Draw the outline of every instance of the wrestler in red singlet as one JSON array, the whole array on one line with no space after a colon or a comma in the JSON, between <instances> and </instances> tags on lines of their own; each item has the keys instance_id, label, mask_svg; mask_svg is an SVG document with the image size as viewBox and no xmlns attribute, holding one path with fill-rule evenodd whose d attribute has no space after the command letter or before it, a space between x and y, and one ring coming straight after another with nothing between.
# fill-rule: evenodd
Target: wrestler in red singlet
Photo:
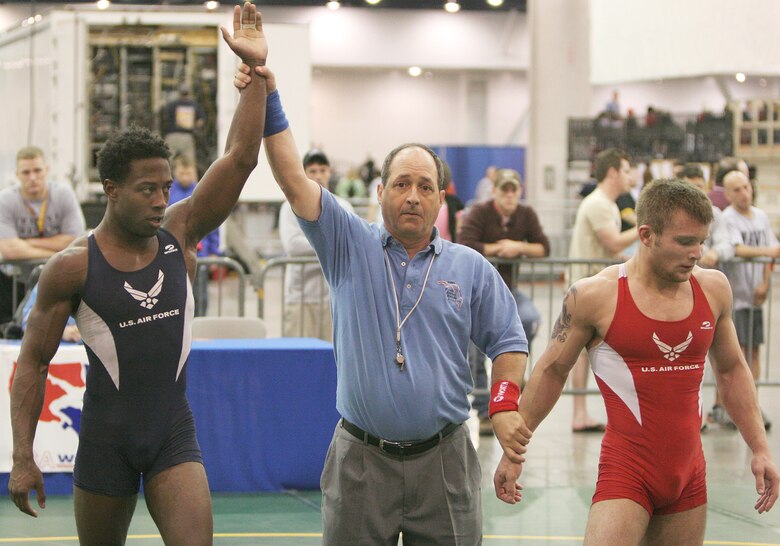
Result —
<instances>
[{"instance_id":1,"label":"wrestler in red singlet","mask_svg":"<svg viewBox=\"0 0 780 546\"><path fill-rule=\"evenodd\" d=\"M639 310L630 294L625 265L619 267L617 304L614 317L603 342L589 351L590 362L606 405L608 423L602 445L597 486L593 502L626 498L641 504L652 516L682 512L706 503L705 464L700 437L702 403L701 392L706 354L712 342L714 329L714 318L705 295L694 276L689 277L693 296L693 310L686 319L668 322L650 319Z\"/></svg>"}]
</instances>

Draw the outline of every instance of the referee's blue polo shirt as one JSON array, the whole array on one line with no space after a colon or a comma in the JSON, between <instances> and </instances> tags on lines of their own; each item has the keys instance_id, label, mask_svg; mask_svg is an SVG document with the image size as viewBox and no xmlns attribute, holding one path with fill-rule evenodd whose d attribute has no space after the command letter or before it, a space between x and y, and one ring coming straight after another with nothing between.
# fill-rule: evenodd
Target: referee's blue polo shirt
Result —
<instances>
[{"instance_id":1,"label":"referee's blue polo shirt","mask_svg":"<svg viewBox=\"0 0 780 546\"><path fill-rule=\"evenodd\" d=\"M377 437L396 441L425 439L432 436L449 423L461 423L469 418L470 403L467 396L473 386L467 355L469 338L492 359L505 352L528 352L528 344L518 316L515 300L495 268L474 250L441 239L434 227L432 243L410 261L403 246L382 228L344 210L329 192L323 190L321 217L312 223L298 218L302 229L314 248L330 288L334 330L334 347L337 369L337 409L343 417ZM435 257L422 299L402 328L401 341L405 364L401 371L396 363L396 306L383 249L388 252L399 300L401 321L413 307L419 296L430 260Z\"/></svg>"}]
</instances>

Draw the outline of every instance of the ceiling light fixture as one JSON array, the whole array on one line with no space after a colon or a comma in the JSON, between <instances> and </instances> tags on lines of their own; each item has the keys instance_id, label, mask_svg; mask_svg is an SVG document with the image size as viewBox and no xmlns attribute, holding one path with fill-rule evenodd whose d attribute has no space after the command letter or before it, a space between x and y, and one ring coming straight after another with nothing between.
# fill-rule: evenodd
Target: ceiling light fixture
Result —
<instances>
[{"instance_id":1,"label":"ceiling light fixture","mask_svg":"<svg viewBox=\"0 0 780 546\"><path fill-rule=\"evenodd\" d=\"M371 5L375 5L381 2L381 0L366 0L366 4L367 3Z\"/></svg>"},{"instance_id":2,"label":"ceiling light fixture","mask_svg":"<svg viewBox=\"0 0 780 546\"><path fill-rule=\"evenodd\" d=\"M209 0L204 3L205 8L210 11L212 11L218 8L220 4L218 1L214 0Z\"/></svg>"},{"instance_id":3,"label":"ceiling light fixture","mask_svg":"<svg viewBox=\"0 0 780 546\"><path fill-rule=\"evenodd\" d=\"M326 7L332 11L338 10L340 7L340 2L336 0L331 0L326 3Z\"/></svg>"},{"instance_id":4,"label":"ceiling light fixture","mask_svg":"<svg viewBox=\"0 0 780 546\"><path fill-rule=\"evenodd\" d=\"M505 0L487 0L487 4L491 6L492 7L499 7L503 5L504 1Z\"/></svg>"},{"instance_id":5,"label":"ceiling light fixture","mask_svg":"<svg viewBox=\"0 0 780 546\"><path fill-rule=\"evenodd\" d=\"M408 69L408 71L409 75L413 77L419 77L422 73L422 69L418 66L413 66Z\"/></svg>"},{"instance_id":6,"label":"ceiling light fixture","mask_svg":"<svg viewBox=\"0 0 780 546\"><path fill-rule=\"evenodd\" d=\"M746 76L744 73L740 72L739 72L735 74L735 78L737 82L742 83L744 83L746 80Z\"/></svg>"},{"instance_id":7,"label":"ceiling light fixture","mask_svg":"<svg viewBox=\"0 0 780 546\"><path fill-rule=\"evenodd\" d=\"M100 10L105 10L109 8L111 3L110 0L98 0L96 4L96 7Z\"/></svg>"},{"instance_id":8,"label":"ceiling light fixture","mask_svg":"<svg viewBox=\"0 0 780 546\"><path fill-rule=\"evenodd\" d=\"M444 8L445 10L450 13L455 13L459 11L460 10L460 6L458 2L454 0L449 0L445 3Z\"/></svg>"}]
</instances>

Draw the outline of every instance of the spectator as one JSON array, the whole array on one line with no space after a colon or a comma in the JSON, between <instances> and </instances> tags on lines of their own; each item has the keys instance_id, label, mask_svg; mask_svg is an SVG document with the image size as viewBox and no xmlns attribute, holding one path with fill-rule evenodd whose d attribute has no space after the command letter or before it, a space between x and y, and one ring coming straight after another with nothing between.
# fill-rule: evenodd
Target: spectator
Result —
<instances>
[{"instance_id":1,"label":"spectator","mask_svg":"<svg viewBox=\"0 0 780 546\"><path fill-rule=\"evenodd\" d=\"M621 252L639 238L636 227L620 232L621 217L616 201L619 195L628 191L631 178L631 169L627 154L615 148L610 148L599 153L596 158L594 170L597 186L581 203L576 214L569 255L574 260L613 259L621 257ZM604 430L604 425L595 421L587 412L585 395L574 395L574 412L572 426L573 432L600 432ZM588 360L587 353L583 351L575 367L572 377L572 387L576 389L585 389L587 385L588 371ZM578 264L571 267L571 283L585 277L594 275L605 266L599 264Z\"/></svg>"},{"instance_id":2,"label":"spectator","mask_svg":"<svg viewBox=\"0 0 780 546\"><path fill-rule=\"evenodd\" d=\"M287 265L285 275L285 303L283 315L282 336L287 337L314 337L329 341L333 340L333 326L329 300L329 290L318 264L311 265ZM282 246L286 256L291 257L315 256L314 250L305 236L288 200L281 205L279 216L279 230ZM326 190L332 173L329 161L325 153L318 149L310 149L303 158L304 173ZM334 196L339 205L348 211L353 212L352 204L340 197Z\"/></svg>"},{"instance_id":3,"label":"spectator","mask_svg":"<svg viewBox=\"0 0 780 546\"><path fill-rule=\"evenodd\" d=\"M85 231L85 219L75 194L68 184L47 181L48 169L41 148L30 146L18 150L16 161L16 173L19 183L0 191L0 256L6 260L21 260L44 259L63 249ZM11 321L18 300L13 302L14 278L8 270L0 273L0 324ZM26 280L33 267L20 267L19 278ZM25 284L17 280L17 294L24 294Z\"/></svg>"},{"instance_id":4,"label":"spectator","mask_svg":"<svg viewBox=\"0 0 780 546\"><path fill-rule=\"evenodd\" d=\"M368 196L367 191L367 186L356 170L351 170L348 173L341 177L336 185L334 194L345 199L364 198Z\"/></svg>"},{"instance_id":5,"label":"spectator","mask_svg":"<svg viewBox=\"0 0 780 546\"><path fill-rule=\"evenodd\" d=\"M190 84L183 83L179 88L179 97L166 105L164 119L164 129L165 140L171 150L173 157L180 155L189 156L193 161L197 161L195 138L195 131L201 130L205 123L205 115L201 106L192 98Z\"/></svg>"},{"instance_id":6,"label":"spectator","mask_svg":"<svg viewBox=\"0 0 780 546\"><path fill-rule=\"evenodd\" d=\"M474 205L464 219L460 237L460 243L473 248L485 256L507 259L517 259L523 257L544 257L549 255L550 243L541 226L537 214L531 207L518 202L521 185L519 173L512 169L500 169L496 171L493 200ZM512 274L512 264L500 264L498 269L504 282L514 294L518 314L529 343L534 339L541 320L540 313L528 296L518 288ZM485 390L489 384L485 367L485 355L472 343L469 347L469 360L476 388ZM489 398L487 394L476 394L472 405L480 420L480 435L492 434L492 425L488 415L488 404Z\"/></svg>"},{"instance_id":7,"label":"spectator","mask_svg":"<svg viewBox=\"0 0 780 546\"><path fill-rule=\"evenodd\" d=\"M38 292L37 282L30 292L23 309L22 314L20 338L27 326L28 319L33 306L37 298ZM79 330L75 320L72 316L69 316L65 327L62 334L62 340L68 342L77 343L81 341L81 338Z\"/></svg>"},{"instance_id":8,"label":"spectator","mask_svg":"<svg viewBox=\"0 0 780 546\"><path fill-rule=\"evenodd\" d=\"M456 242L458 237L459 225L459 214L464 208L464 204L456 194L450 167L444 160L443 162L445 177L444 184L445 198L436 220L435 225L438 229L442 238L449 241Z\"/></svg>"},{"instance_id":9,"label":"spectator","mask_svg":"<svg viewBox=\"0 0 780 546\"><path fill-rule=\"evenodd\" d=\"M621 217L621 224L620 231L625 232L636 226L636 214L635 209L636 205L636 201L634 193L639 183L639 173L636 166L632 164L629 182L629 190L619 195L616 201ZM623 255L628 256L632 256L636 251L638 242L637 240L623 250Z\"/></svg>"},{"instance_id":10,"label":"spectator","mask_svg":"<svg viewBox=\"0 0 780 546\"><path fill-rule=\"evenodd\" d=\"M762 306L767 297L772 264L759 262L747 263L725 263L724 270L732 288L734 303L734 321L740 346L750 367L754 381L758 381L760 369L760 346L764 341L764 334ZM771 227L768 217L764 211L752 205L752 189L748 177L739 170L733 170L724 176L723 181L726 196L730 203L723 214L735 246L735 255L740 258L780 258L780 244ZM733 420L717 398L711 414L713 421L730 428L734 428ZM772 422L762 410L764 427L768 430Z\"/></svg>"},{"instance_id":11,"label":"spectator","mask_svg":"<svg viewBox=\"0 0 780 546\"><path fill-rule=\"evenodd\" d=\"M713 186L710 192L707 194L713 204L723 211L730 204L725 192L723 181L725 176L733 170L737 170L741 172L749 178L749 169L747 163L743 160L733 157L725 157L720 160L717 168Z\"/></svg>"},{"instance_id":12,"label":"spectator","mask_svg":"<svg viewBox=\"0 0 780 546\"><path fill-rule=\"evenodd\" d=\"M495 184L495 178L497 170L496 166L490 164L485 171L485 176L479 180L476 186L473 199L472 204L489 201L493 198L493 192Z\"/></svg>"},{"instance_id":13,"label":"spectator","mask_svg":"<svg viewBox=\"0 0 780 546\"><path fill-rule=\"evenodd\" d=\"M180 155L174 158L174 178L169 197L169 206L191 196L198 180L197 167L194 160L189 155ZM210 273L218 272L218 266L199 265L197 271L194 282L195 316L206 316L208 307L208 287ZM197 248L197 254L199 258L220 256L220 236L219 229L215 229L202 239Z\"/></svg>"},{"instance_id":14,"label":"spectator","mask_svg":"<svg viewBox=\"0 0 780 546\"><path fill-rule=\"evenodd\" d=\"M611 99L607 103L605 107L605 112L611 120L616 120L621 118L621 109L619 101L619 93L616 89L612 93Z\"/></svg>"},{"instance_id":15,"label":"spectator","mask_svg":"<svg viewBox=\"0 0 780 546\"><path fill-rule=\"evenodd\" d=\"M734 245L731 240L729 230L720 208L713 206L713 221L710 227L710 233L704 244L701 258L698 262L699 266L707 268L718 267L734 257ZM702 169L696 165L689 165L684 168L681 174L682 179L694 185L706 194L706 183Z\"/></svg>"}]
</instances>

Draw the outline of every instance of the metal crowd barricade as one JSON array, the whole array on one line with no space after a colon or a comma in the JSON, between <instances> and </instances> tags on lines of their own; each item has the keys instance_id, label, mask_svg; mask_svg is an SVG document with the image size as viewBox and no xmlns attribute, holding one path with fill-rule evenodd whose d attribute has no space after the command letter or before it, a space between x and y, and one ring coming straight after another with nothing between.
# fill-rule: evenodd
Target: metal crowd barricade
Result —
<instances>
[{"instance_id":1,"label":"metal crowd barricade","mask_svg":"<svg viewBox=\"0 0 780 546\"><path fill-rule=\"evenodd\" d=\"M227 306L226 302L235 300L237 316L245 316L246 289L248 281L247 276L242 265L236 260L226 257L197 258L198 274L206 274L204 269L212 265L217 265L235 273L237 279L235 283L235 293L231 296L230 291L227 287L227 275L220 276L216 281L217 307L217 315L223 315ZM11 315L15 318L20 310L20 306L39 279L43 267L46 263L46 259L37 259L33 260L8 260L0 261L3 273L12 279L12 304ZM19 283L24 284L24 292L20 294Z\"/></svg>"},{"instance_id":2,"label":"metal crowd barricade","mask_svg":"<svg viewBox=\"0 0 780 546\"><path fill-rule=\"evenodd\" d=\"M320 273L319 282L315 290L315 297L316 303L311 304L315 310L315 325L313 333L305 331L304 306L297 302L288 302L286 295L286 277L296 268L299 272L299 293L306 295L305 281L307 268L315 267L320 268L319 263L315 255L305 257L279 257L268 260L258 273L255 282L258 294L258 317L268 320L269 303L274 303L268 301L268 286L269 278L274 274L281 273L280 289L278 291L278 296L280 315L280 324L283 324L286 314L291 311L297 314L296 329L293 333L298 337L310 337L316 333L315 337L322 338L326 335L325 326L323 319L326 312L330 312L327 298L328 290L324 277Z\"/></svg>"},{"instance_id":3,"label":"metal crowd barricade","mask_svg":"<svg viewBox=\"0 0 780 546\"><path fill-rule=\"evenodd\" d=\"M30 260L0 260L0 272L8 278L10 283L11 295L9 314L13 317L15 316L20 304L36 282L42 268L47 259L32 259Z\"/></svg>"},{"instance_id":4,"label":"metal crowd barricade","mask_svg":"<svg viewBox=\"0 0 780 546\"><path fill-rule=\"evenodd\" d=\"M512 260L490 258L494 265L508 264L512 266L512 281L514 286L525 292L541 312L542 316L548 318L546 326L547 336L538 335L533 345L538 340L545 345L551 336L554 324L558 317L563 297L570 283L572 267L579 265L584 265L602 268L621 262L617 260L581 260L558 258L541 258L537 259L521 258ZM773 327L773 293L774 275L769 275L769 288L764 308L765 331L761 367L761 375L756 382L757 386L780 386L780 381L772 379L770 371L770 362L772 351L772 344L775 330L780 330L780 326ZM752 351L754 311L751 307L749 314L747 358L749 364ZM748 263L755 262L769 264L774 264L774 260L767 258L741 259L736 257L728 264ZM563 394L598 394L598 390L592 389L580 390L566 389ZM532 345L529 354L528 373L532 369L534 361L534 349ZM708 370L704 386L716 386Z\"/></svg>"},{"instance_id":5,"label":"metal crowd barricade","mask_svg":"<svg viewBox=\"0 0 780 546\"><path fill-rule=\"evenodd\" d=\"M248 281L248 277L241 263L232 258L226 257L199 257L197 260L197 275L208 274L208 268L213 265L223 267L236 274L236 280L235 284L236 288L235 298L237 306L237 316L244 317L245 313L246 289ZM219 275L215 281L217 287L216 291L217 297L217 310L216 315L222 316L226 309L226 302L229 291L227 287L228 283L228 275Z\"/></svg>"},{"instance_id":6,"label":"metal crowd barricade","mask_svg":"<svg viewBox=\"0 0 780 546\"><path fill-rule=\"evenodd\" d=\"M528 373L532 370L535 354L543 350L551 336L554 324L559 315L563 298L572 278L572 268L576 266L590 266L595 271L620 262L612 259L597 259L587 260L550 257L534 259L525 258L513 259L490 258L490 262L495 266L507 264L512 267L512 284L525 293L540 311L544 322L529 350ZM765 334L762 349L761 376L757 382L757 386L780 386L780 381L772 378L770 364L774 334L780 334L780 325L773 326L773 317L774 275L770 275L769 291L764 306ZM256 282L258 289L258 315L262 318L266 318L268 307L266 284L271 273L281 271L283 287L285 270L287 266L301 267L318 263L316 257L298 257L296 258L275 258L268 261L258 274ZM563 394L599 394L597 388L578 390L567 388ZM752 260L736 258L729 263L756 262L771 264L775 261L767 258L757 258ZM752 346L754 312L750 311L748 360ZM284 292L282 288L279 297L283 317L287 303L284 299ZM716 385L708 372L704 385L709 386ZM484 391L475 391L478 395ZM321 283L324 289L324 278Z\"/></svg>"}]
</instances>

